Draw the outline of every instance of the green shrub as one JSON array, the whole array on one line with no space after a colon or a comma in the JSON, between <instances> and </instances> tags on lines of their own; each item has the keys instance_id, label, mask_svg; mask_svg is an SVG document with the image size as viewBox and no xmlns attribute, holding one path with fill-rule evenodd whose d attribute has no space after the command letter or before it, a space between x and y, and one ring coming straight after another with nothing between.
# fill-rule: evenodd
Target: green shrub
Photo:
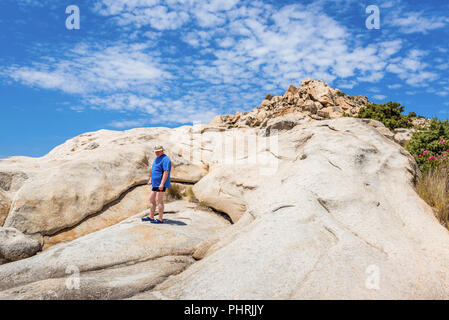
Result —
<instances>
[{"instance_id":1,"label":"green shrub","mask_svg":"<svg viewBox=\"0 0 449 320\"><path fill-rule=\"evenodd\" d=\"M337 96L345 96L347 95L343 92L339 90L336 91Z\"/></svg>"},{"instance_id":2,"label":"green shrub","mask_svg":"<svg viewBox=\"0 0 449 320\"><path fill-rule=\"evenodd\" d=\"M367 118L377 120L383 123L387 127L391 130L397 128L408 128L412 127L411 117L403 115L404 110L404 106L399 103L391 101L383 104L377 104L371 103L366 107L362 107L359 112L357 116L359 118Z\"/></svg>"},{"instance_id":3,"label":"green shrub","mask_svg":"<svg viewBox=\"0 0 449 320\"><path fill-rule=\"evenodd\" d=\"M414 157L418 164L421 170L425 171L429 169L438 167L440 164L448 161L449 153L449 120L444 121L433 119L428 128L424 128L415 133L405 147Z\"/></svg>"}]
</instances>

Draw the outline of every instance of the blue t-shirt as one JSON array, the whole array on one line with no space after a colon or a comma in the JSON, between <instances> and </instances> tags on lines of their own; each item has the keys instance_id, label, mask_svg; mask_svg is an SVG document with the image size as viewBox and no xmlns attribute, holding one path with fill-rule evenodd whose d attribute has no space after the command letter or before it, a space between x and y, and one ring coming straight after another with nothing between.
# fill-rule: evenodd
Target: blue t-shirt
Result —
<instances>
[{"instance_id":1,"label":"blue t-shirt","mask_svg":"<svg viewBox=\"0 0 449 320\"><path fill-rule=\"evenodd\" d=\"M162 156L156 157L152 165L151 177L151 181L152 187L159 187L162 180L162 176L164 171L169 171L167 179L163 187L170 188L170 180L171 162L168 156L164 154L160 155Z\"/></svg>"}]
</instances>

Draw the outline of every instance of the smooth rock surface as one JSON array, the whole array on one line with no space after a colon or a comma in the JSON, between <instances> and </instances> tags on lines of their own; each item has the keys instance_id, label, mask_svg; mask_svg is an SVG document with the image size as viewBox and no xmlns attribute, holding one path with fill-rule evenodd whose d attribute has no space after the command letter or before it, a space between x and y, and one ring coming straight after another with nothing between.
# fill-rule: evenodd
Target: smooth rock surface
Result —
<instances>
[{"instance_id":1,"label":"smooth rock surface","mask_svg":"<svg viewBox=\"0 0 449 320\"><path fill-rule=\"evenodd\" d=\"M399 128L394 130L394 140L402 146L405 146L408 141L410 141L413 135L416 131L413 129L401 128Z\"/></svg>"},{"instance_id":2,"label":"smooth rock surface","mask_svg":"<svg viewBox=\"0 0 449 320\"><path fill-rule=\"evenodd\" d=\"M14 228L6 228L0 227L0 264L12 261L15 261L27 258L34 255L41 249L41 245L38 240L36 240L31 237L25 235L16 229Z\"/></svg>"},{"instance_id":3,"label":"smooth rock surface","mask_svg":"<svg viewBox=\"0 0 449 320\"><path fill-rule=\"evenodd\" d=\"M175 129L161 128L141 128L124 131L103 130L82 134L67 141L41 158L15 157L0 160L0 187L11 201L8 215L5 219L5 208L0 214L0 219L5 220L4 226L13 227L27 234L37 234L50 237L61 231L75 226L88 217L99 213L136 186L146 184L149 178L151 165L155 157L153 145L162 144L172 161L172 181L183 181L193 183L209 172L206 164L192 159L192 154L202 148L201 143L192 145L193 127L184 126ZM124 211L124 218L130 216ZM197 126L199 132L202 126Z\"/></svg>"},{"instance_id":4,"label":"smooth rock surface","mask_svg":"<svg viewBox=\"0 0 449 320\"><path fill-rule=\"evenodd\" d=\"M25 172L28 179L3 178L6 196L13 200L7 222L26 226L27 232L41 233L49 237L66 228L72 228L84 219L102 211L109 203L105 193L115 194L116 200L125 193L132 195L133 183L147 181L152 143L156 137L168 137L161 143L169 150L176 167L185 169L182 179L194 181L206 173L192 188L199 202L227 214L234 224L215 213L187 202L174 202L166 205L168 224L156 225L141 222L139 217L148 214L148 210L112 226L54 246L35 256L0 266L0 299L74 298L149 299L449 299L449 233L435 218L432 210L417 194L413 187L418 175L417 164L407 151L394 141L394 134L378 122L363 119L347 118L318 121L308 120L266 136L260 129L251 127L263 119L256 114L246 113L236 115L243 127L224 130L220 127L198 125L194 127L133 129L122 133L106 131L81 136L53 150L46 158L33 160L16 157L0 161L1 172ZM98 172L89 171L103 194L76 186L67 201L76 209L59 211L54 207L62 198L32 192L25 186L37 184L44 171L56 166L55 174L61 174L63 168L84 164L80 158L91 159ZM291 87L283 98L273 97L264 106L270 108L283 100L291 109L307 100L304 89ZM74 268L80 272L82 288L75 291L66 287ZM325 89L314 107L328 109L328 98L335 100ZM39 209L26 215L17 210L19 201ZM96 203L77 206L76 194L82 199L93 193ZM121 186L113 191L102 189L109 178ZM106 152L104 145L110 145L107 163L100 162L103 156L86 153ZM138 170L136 161L145 157L148 163ZM119 209L113 221L129 213ZM70 152L84 153L75 161ZM120 145L127 151L119 160ZM94 216L84 221L96 226ZM116 162L118 175L109 167ZM47 213L43 208L52 209L46 224ZM94 204L100 208L89 213ZM62 217L55 218L57 212L63 212ZM314 94L321 95L318 86Z\"/></svg>"},{"instance_id":5,"label":"smooth rock surface","mask_svg":"<svg viewBox=\"0 0 449 320\"><path fill-rule=\"evenodd\" d=\"M279 160L278 170L271 176L256 175L252 164L234 166L232 171L224 166L218 167L204 178L216 193L222 192L244 200L247 211L226 233L231 237L223 236L209 248L218 247L179 275L170 278L145 294L141 293L134 298L185 299L447 299L449 295L449 233L435 218L431 209L415 192L413 183L417 175L416 164L408 152L360 119L342 118L296 126L290 130L279 134L279 149L273 156ZM236 186L243 182L257 187L238 194ZM239 226L244 216L247 223Z\"/></svg>"},{"instance_id":6,"label":"smooth rock surface","mask_svg":"<svg viewBox=\"0 0 449 320\"><path fill-rule=\"evenodd\" d=\"M75 226L59 232L51 236L45 236L43 250L45 250L54 245L63 242L67 242L76 239L93 232L109 227L141 212L149 208L150 205L149 198L151 190L149 186L145 185L143 186L139 186L131 189L114 202L108 205L99 212L92 216L90 216Z\"/></svg>"},{"instance_id":7,"label":"smooth rock surface","mask_svg":"<svg viewBox=\"0 0 449 320\"><path fill-rule=\"evenodd\" d=\"M7 197L5 193L0 190L0 227L3 226L4 223L9 212L10 201Z\"/></svg>"},{"instance_id":8,"label":"smooth rock surface","mask_svg":"<svg viewBox=\"0 0 449 320\"><path fill-rule=\"evenodd\" d=\"M21 261L10 263L0 266L0 299L119 299L129 297L142 291L152 288L155 284L163 281L170 275L178 273L194 262L192 255L201 243L229 226L229 222L211 211L185 201L177 201L167 205L164 225L157 225L141 221L141 217L149 214L148 210L125 220L115 225L87 235L67 243L61 243L37 255ZM74 278L77 274L80 281L80 288L75 290L66 286L67 281L73 284Z\"/></svg>"}]
</instances>

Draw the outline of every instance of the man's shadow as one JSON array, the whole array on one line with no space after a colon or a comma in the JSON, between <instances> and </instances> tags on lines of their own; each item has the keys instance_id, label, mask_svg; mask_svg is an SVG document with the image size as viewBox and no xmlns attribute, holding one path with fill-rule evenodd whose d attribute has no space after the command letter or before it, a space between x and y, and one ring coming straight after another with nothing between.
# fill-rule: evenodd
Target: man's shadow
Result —
<instances>
[{"instance_id":1,"label":"man's shadow","mask_svg":"<svg viewBox=\"0 0 449 320\"><path fill-rule=\"evenodd\" d=\"M163 224L175 225L182 226L188 225L186 223L181 221L169 219L165 219L164 217Z\"/></svg>"}]
</instances>

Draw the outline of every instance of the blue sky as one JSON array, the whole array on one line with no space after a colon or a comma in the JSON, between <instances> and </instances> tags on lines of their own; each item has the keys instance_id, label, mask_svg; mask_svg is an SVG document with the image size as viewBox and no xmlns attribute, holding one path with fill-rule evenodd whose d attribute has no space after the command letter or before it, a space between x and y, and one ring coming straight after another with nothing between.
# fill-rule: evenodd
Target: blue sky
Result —
<instances>
[{"instance_id":1,"label":"blue sky","mask_svg":"<svg viewBox=\"0 0 449 320\"><path fill-rule=\"evenodd\" d=\"M351 95L364 95L376 103L395 101L402 103L406 109L428 117L449 118L449 1L382 0L369 2L350 0L289 1L185 0L1 0L0 5L0 103L1 107L0 134L0 158L16 155L39 157L49 152L52 148L81 133L103 129L124 130L136 127L153 126L175 127L196 122L206 123L215 115L250 110L259 105L267 93L282 95L291 83L297 86L306 78L320 79ZM66 29L66 9L71 4L80 8L80 30ZM365 22L369 15L365 9L370 5L377 5L380 11L380 29L367 29Z\"/></svg>"}]
</instances>

